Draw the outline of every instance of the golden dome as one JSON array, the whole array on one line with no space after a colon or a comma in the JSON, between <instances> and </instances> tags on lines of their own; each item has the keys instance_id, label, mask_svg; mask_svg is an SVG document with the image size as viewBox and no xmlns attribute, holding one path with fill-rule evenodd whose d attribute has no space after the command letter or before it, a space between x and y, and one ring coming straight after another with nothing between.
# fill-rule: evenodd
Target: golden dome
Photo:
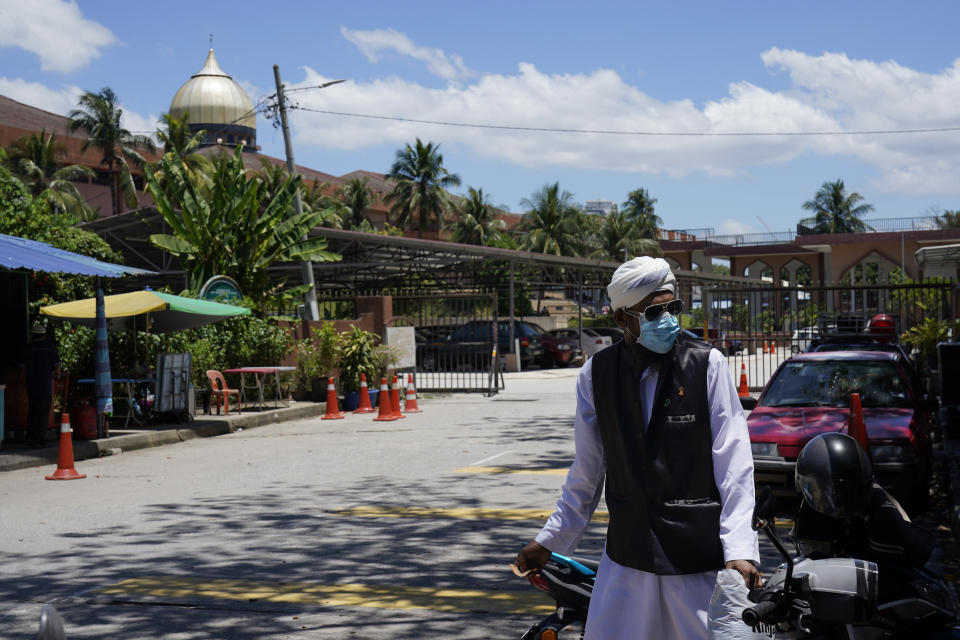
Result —
<instances>
[{"instance_id":1,"label":"golden dome","mask_svg":"<svg viewBox=\"0 0 960 640\"><path fill-rule=\"evenodd\" d=\"M251 101L244 90L227 74L219 66L211 47L204 66L195 74L176 92L169 109L170 115L180 118L188 111L191 129L205 128L211 135L215 131L219 134L228 131L236 133L239 139L243 133L248 133L248 146L254 143L256 127L256 114Z\"/></svg>"}]
</instances>

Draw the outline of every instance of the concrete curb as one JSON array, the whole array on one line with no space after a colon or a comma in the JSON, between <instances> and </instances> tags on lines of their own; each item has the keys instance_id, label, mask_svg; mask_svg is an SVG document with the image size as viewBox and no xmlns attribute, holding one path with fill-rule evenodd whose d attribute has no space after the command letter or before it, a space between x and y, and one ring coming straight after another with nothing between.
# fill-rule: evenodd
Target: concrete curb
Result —
<instances>
[{"instance_id":1,"label":"concrete curb","mask_svg":"<svg viewBox=\"0 0 960 640\"><path fill-rule=\"evenodd\" d=\"M326 403L297 403L297 406L260 412L250 412L227 416L207 416L187 423L164 425L132 433L125 433L107 438L88 441L75 440L73 444L74 462L113 455L124 451L131 451L176 443L196 438L210 437L227 434L242 429L247 429L277 423L319 416L325 412ZM57 465L58 449L54 442L53 446L37 450L17 450L0 452L0 472L39 466Z\"/></svg>"}]
</instances>

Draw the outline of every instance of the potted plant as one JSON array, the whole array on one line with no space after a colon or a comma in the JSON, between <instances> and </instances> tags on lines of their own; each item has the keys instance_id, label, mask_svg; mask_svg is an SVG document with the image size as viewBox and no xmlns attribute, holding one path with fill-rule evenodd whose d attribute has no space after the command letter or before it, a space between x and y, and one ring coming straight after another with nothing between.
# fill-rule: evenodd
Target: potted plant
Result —
<instances>
[{"instance_id":1,"label":"potted plant","mask_svg":"<svg viewBox=\"0 0 960 640\"><path fill-rule=\"evenodd\" d=\"M928 390L932 395L939 392L936 382L937 378L934 374L938 368L938 358L937 345L941 342L950 341L951 329L956 336L957 320L939 320L934 317L928 316L920 323L906 331L902 336L902 342L915 348L917 352L918 369L927 380ZM926 314L927 306L918 301L917 305Z\"/></svg>"},{"instance_id":2,"label":"potted plant","mask_svg":"<svg viewBox=\"0 0 960 640\"><path fill-rule=\"evenodd\" d=\"M372 352L373 370L373 382L379 384L380 379L389 377L391 369L394 369L399 358L399 350L394 346L381 344L373 348Z\"/></svg>"},{"instance_id":3,"label":"potted plant","mask_svg":"<svg viewBox=\"0 0 960 640\"><path fill-rule=\"evenodd\" d=\"M297 362L296 378L298 387L304 392L309 392L312 401L324 401L326 397L327 378L333 375L335 368L340 357L341 347L341 336L336 330L332 322L325 322L318 328L311 328L310 337L300 341L296 344Z\"/></svg>"},{"instance_id":4,"label":"potted plant","mask_svg":"<svg viewBox=\"0 0 960 640\"><path fill-rule=\"evenodd\" d=\"M371 377L374 373L373 353L374 345L379 336L373 333L365 331L354 325L344 338L341 354L340 367L340 379L342 388L344 392L344 410L355 410L359 404L359 393L361 378L361 373Z\"/></svg>"}]
</instances>

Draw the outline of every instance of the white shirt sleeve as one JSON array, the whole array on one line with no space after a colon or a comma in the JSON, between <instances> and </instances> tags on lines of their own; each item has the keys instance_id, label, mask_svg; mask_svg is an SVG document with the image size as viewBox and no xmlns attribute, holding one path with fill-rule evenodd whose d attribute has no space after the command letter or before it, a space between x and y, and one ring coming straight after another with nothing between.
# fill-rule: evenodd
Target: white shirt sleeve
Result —
<instances>
[{"instance_id":1,"label":"white shirt sleeve","mask_svg":"<svg viewBox=\"0 0 960 640\"><path fill-rule=\"evenodd\" d=\"M755 497L754 493L753 460L748 429L726 358L714 348L710 353L707 376L708 399L711 421L714 478L721 498L720 534L725 561L740 560L751 560L759 564L759 547L757 533L751 528Z\"/></svg>"},{"instance_id":2,"label":"white shirt sleeve","mask_svg":"<svg viewBox=\"0 0 960 640\"><path fill-rule=\"evenodd\" d=\"M535 540L551 551L562 554L569 554L576 548L601 497L606 469L606 465L594 407L591 358L582 367L577 380L577 406L575 420L575 441L576 453L574 461L569 470L555 509Z\"/></svg>"}]
</instances>

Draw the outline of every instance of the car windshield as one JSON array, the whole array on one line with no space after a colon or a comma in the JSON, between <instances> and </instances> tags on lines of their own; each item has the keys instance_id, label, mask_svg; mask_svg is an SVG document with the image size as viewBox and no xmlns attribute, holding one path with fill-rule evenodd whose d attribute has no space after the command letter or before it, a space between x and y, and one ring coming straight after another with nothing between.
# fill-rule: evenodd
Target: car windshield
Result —
<instances>
[{"instance_id":1,"label":"car windshield","mask_svg":"<svg viewBox=\"0 0 960 640\"><path fill-rule=\"evenodd\" d=\"M845 361L798 361L786 363L770 383L758 405L767 407L816 406L849 407L850 393L859 392L863 407L907 407L910 403L906 386L893 363L872 361Z\"/></svg>"}]
</instances>

